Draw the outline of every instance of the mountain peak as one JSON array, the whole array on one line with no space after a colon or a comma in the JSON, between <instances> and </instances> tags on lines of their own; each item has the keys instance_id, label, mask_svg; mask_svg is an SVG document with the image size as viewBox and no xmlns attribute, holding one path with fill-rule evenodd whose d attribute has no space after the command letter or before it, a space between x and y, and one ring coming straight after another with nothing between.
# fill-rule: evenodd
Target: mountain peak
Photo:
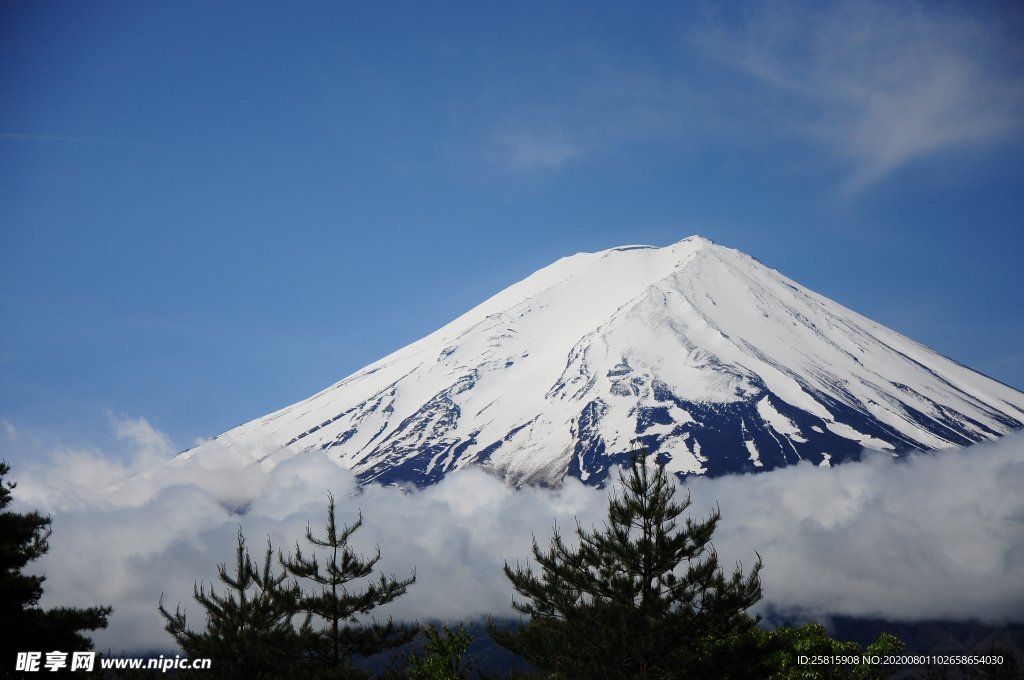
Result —
<instances>
[{"instance_id":1,"label":"mountain peak","mask_svg":"<svg viewBox=\"0 0 1024 680\"><path fill-rule=\"evenodd\" d=\"M665 247L642 244L637 244L618 246L599 252L606 253L632 251L637 250L664 250L673 251L683 247L692 249L710 246L718 246L711 240L699 235L691 235ZM591 253L578 253L582 255Z\"/></svg>"},{"instance_id":2,"label":"mountain peak","mask_svg":"<svg viewBox=\"0 0 1024 680\"><path fill-rule=\"evenodd\" d=\"M909 450L948 448L993 439L1024 427L1024 394L974 372L801 286L750 258L696 235L666 247L628 246L563 258L491 297L434 333L368 366L310 398L229 431L217 441L245 458L258 442L273 441L280 449L251 454L252 463L269 466L303 451L318 450L349 467L365 482L429 484L467 465L486 466L515 483L556 483L566 475L601 484L638 438L674 473L710 475L765 470L806 460L823 466L859 456L864 448L897 455ZM195 456L223 455L222 449L202 445L182 455L182 465Z\"/></svg>"}]
</instances>

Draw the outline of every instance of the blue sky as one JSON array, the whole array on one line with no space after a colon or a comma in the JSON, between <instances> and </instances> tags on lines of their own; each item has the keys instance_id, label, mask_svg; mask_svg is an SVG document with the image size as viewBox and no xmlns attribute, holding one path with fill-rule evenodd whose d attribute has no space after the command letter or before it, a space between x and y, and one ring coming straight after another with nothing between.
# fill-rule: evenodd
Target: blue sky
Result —
<instances>
[{"instance_id":1,"label":"blue sky","mask_svg":"<svg viewBox=\"0 0 1024 680\"><path fill-rule=\"evenodd\" d=\"M931 3L326 3L216 2L72 3L0 2L0 421L6 457L28 455L42 440L86 444L112 438L110 418L145 418L180 448L305 397L450 321L476 303L563 255L634 243L667 245L695 232L753 255L804 285L1016 388L1023 388L1024 190L1024 9L1011 2Z\"/></svg>"}]
</instances>

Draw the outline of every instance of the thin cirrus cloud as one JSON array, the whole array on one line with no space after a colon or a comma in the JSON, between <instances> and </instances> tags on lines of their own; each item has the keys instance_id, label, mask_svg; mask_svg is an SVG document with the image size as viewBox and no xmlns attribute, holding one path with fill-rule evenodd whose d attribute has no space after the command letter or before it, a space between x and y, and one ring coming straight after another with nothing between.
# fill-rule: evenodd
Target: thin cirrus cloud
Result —
<instances>
[{"instance_id":1,"label":"thin cirrus cloud","mask_svg":"<svg viewBox=\"0 0 1024 680\"><path fill-rule=\"evenodd\" d=\"M496 141L496 159L509 170L525 170L558 168L583 155L587 150L577 142L569 141L562 133L546 133L519 131L502 134Z\"/></svg>"},{"instance_id":2,"label":"thin cirrus cloud","mask_svg":"<svg viewBox=\"0 0 1024 680\"><path fill-rule=\"evenodd\" d=\"M87 138L65 136L57 135L35 134L4 132L0 132L0 140L39 142L68 143L86 143L105 142L108 140L99 140Z\"/></svg>"},{"instance_id":3,"label":"thin cirrus cloud","mask_svg":"<svg viewBox=\"0 0 1024 680\"><path fill-rule=\"evenodd\" d=\"M59 144L114 146L135 147L150 147L150 143L129 141L109 138L69 136L65 135L18 133L11 132L0 132L0 141Z\"/></svg>"},{"instance_id":4,"label":"thin cirrus cloud","mask_svg":"<svg viewBox=\"0 0 1024 680\"><path fill-rule=\"evenodd\" d=\"M857 193L911 162L942 150L993 143L1019 131L1024 104L1023 54L1013 35L993 16L972 15L914 3L843 2L834 4L766 4L736 24L699 33L694 44L705 55L752 78L761 92L775 96L768 109L780 129L820 144L824 151L842 160L849 169L840 189L847 194Z\"/></svg>"},{"instance_id":5,"label":"thin cirrus cloud","mask_svg":"<svg viewBox=\"0 0 1024 680\"><path fill-rule=\"evenodd\" d=\"M501 169L515 172L558 169L590 158L629 143L652 139L674 144L693 138L701 126L700 118L707 105L706 97L685 79L669 75L644 72L618 66L590 56L583 74L561 78L558 95L542 95L521 90L506 96L527 101L518 101L497 118L490 140L490 160Z\"/></svg>"},{"instance_id":6,"label":"thin cirrus cloud","mask_svg":"<svg viewBox=\"0 0 1024 680\"><path fill-rule=\"evenodd\" d=\"M18 509L40 508L54 517L51 551L35 566L47 576L43 606L111 603L115 609L108 629L95 633L97 648L119 651L166 649L171 645L155 607L161 596L172 608L179 603L200 626L204 618L190 598L194 581L216 582L216 563L228 561L240 526L254 554L261 555L268 537L276 548L291 550L309 522L315 531L323 522L327 490L336 494L340 519L350 523L361 509L366 523L353 542L365 554L380 546L383 571L403 577L416 569L417 583L385 613L407 620L459 619L511 615L512 590L501 572L503 563L529 560L532 536L545 544L556 524L569 534L577 519L585 528L603 524L607 494L568 479L559 489L513 489L477 467L464 470L429 488L409 491L373 486L360 489L350 473L319 452L300 455L269 470L225 458L209 456L191 466L165 462L174 452L165 436L143 420L115 420L115 429L125 443L142 451L134 463L116 462L104 451L61 449L44 461L12 470ZM761 474L689 480L693 515L704 515L718 504L723 514L714 543L726 566L740 560L749 568L757 552L763 556L764 605L819 617L838 614L876 616L905 620L974 619L995 623L1018 619L1024 608L1024 498L1024 435L1014 435L994 443L899 460L869 451L862 462L827 469L805 464ZM158 452L165 464L152 467Z\"/></svg>"},{"instance_id":7,"label":"thin cirrus cloud","mask_svg":"<svg viewBox=\"0 0 1024 680\"><path fill-rule=\"evenodd\" d=\"M582 76L562 78L558 96L530 97L528 88L515 94L533 106L513 106L493 135L494 158L510 171L557 169L638 140L655 140L671 147L687 149L706 142L793 144L840 166L839 190L846 196L857 194L918 159L950 149L983 147L1019 133L1024 107L1024 52L998 18L909 3L844 2L836 3L763 3L738 12L727 21L709 14L687 26L677 47L666 52L658 70L615 65L611 57L593 60Z\"/></svg>"}]
</instances>

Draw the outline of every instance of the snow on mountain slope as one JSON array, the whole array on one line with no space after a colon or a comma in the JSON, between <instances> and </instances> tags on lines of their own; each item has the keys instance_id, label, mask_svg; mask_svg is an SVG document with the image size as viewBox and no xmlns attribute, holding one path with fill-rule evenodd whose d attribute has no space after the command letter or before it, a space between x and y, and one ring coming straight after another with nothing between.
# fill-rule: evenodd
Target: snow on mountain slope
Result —
<instances>
[{"instance_id":1,"label":"snow on mountain slope","mask_svg":"<svg viewBox=\"0 0 1024 680\"><path fill-rule=\"evenodd\" d=\"M676 473L709 474L765 470L806 460L827 466L859 455L863 447L896 455L906 450L947 448L995 438L1024 427L1024 394L979 374L802 287L744 254L693 236L668 247L630 246L566 257L501 292L430 335L370 365L308 399L230 430L216 440L181 454L175 464L184 465L197 456L225 456L224 447L233 451L231 464L276 465L285 457L316 449L351 468L366 482L429 484L468 464L486 465L514 483L557 483L566 473L599 484L639 437ZM276 453L258 458L256 441L279 445Z\"/></svg>"}]
</instances>

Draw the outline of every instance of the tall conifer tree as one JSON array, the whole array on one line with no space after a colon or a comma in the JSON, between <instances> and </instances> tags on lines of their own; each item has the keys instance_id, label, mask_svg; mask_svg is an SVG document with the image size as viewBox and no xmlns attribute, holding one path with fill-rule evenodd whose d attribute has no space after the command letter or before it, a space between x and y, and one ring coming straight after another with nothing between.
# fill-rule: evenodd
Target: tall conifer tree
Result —
<instances>
[{"instance_id":1,"label":"tall conifer tree","mask_svg":"<svg viewBox=\"0 0 1024 680\"><path fill-rule=\"evenodd\" d=\"M403 580L381 574L361 590L353 589L353 583L370 576L380 558L379 548L371 558L365 558L354 551L347 541L362 525L361 513L354 524L337 528L334 495L329 493L326 532L323 537L315 537L307 524L306 540L327 558L321 561L316 551L307 557L297 543L294 555L280 556L280 562L291 574L314 583L314 591L304 591L298 602L299 609L324 622L324 627L315 635L309 659L323 668L352 670L350 661L354 655L368 656L408 642L415 636L416 627L396 624L389 618L385 623L360 621L360 617L404 594L415 581L415 573Z\"/></svg>"},{"instance_id":2,"label":"tall conifer tree","mask_svg":"<svg viewBox=\"0 0 1024 680\"><path fill-rule=\"evenodd\" d=\"M540 569L537 575L528 567L505 565L505 573L522 598L513 606L530 620L516 632L490 626L496 641L540 666L569 678L699 678L758 677L760 663L768 657L753 634L756 620L744 613L761 598L760 557L747 576L739 565L729 577L724 574L711 541L721 514L716 510L705 520L681 519L691 504L690 498L676 502L674 483L662 466L648 467L645 450L635 449L629 470L620 472L621 491L609 498L608 518L603 529L586 531L577 523L578 548L566 544L556 526L549 550L542 550L534 539L533 556Z\"/></svg>"}]
</instances>

